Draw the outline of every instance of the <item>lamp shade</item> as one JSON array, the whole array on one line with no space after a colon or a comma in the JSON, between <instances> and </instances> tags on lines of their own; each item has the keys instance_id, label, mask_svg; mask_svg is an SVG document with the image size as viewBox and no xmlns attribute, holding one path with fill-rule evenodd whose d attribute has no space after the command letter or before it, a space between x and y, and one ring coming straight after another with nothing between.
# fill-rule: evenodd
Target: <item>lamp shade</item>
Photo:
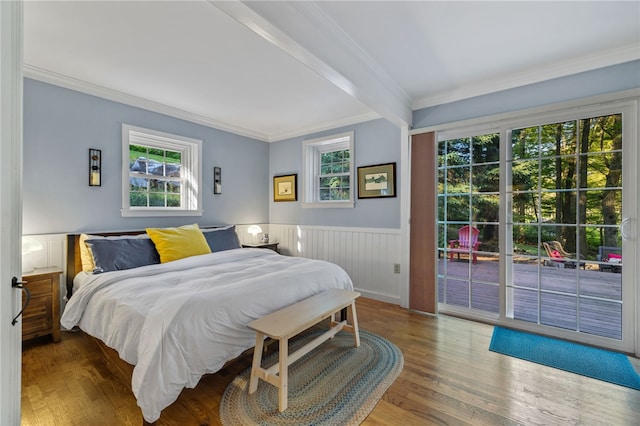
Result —
<instances>
[{"instance_id":1,"label":"lamp shade","mask_svg":"<svg viewBox=\"0 0 640 426\"><path fill-rule=\"evenodd\" d=\"M26 236L22 238L22 254L28 254L33 252L42 250L43 248L41 242L36 239L35 238Z\"/></svg>"},{"instance_id":2,"label":"lamp shade","mask_svg":"<svg viewBox=\"0 0 640 426\"><path fill-rule=\"evenodd\" d=\"M262 232L262 228L258 225L252 225L248 227L247 232L250 234L255 236L256 235Z\"/></svg>"}]
</instances>

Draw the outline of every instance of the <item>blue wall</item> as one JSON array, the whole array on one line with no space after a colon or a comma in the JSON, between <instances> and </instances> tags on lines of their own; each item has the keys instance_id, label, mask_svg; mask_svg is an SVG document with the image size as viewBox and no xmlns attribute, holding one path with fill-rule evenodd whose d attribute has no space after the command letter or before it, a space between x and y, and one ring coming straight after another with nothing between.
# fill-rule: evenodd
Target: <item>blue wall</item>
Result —
<instances>
[{"instance_id":1,"label":"blue wall","mask_svg":"<svg viewBox=\"0 0 640 426\"><path fill-rule=\"evenodd\" d=\"M401 187L400 130L384 119L338 128L269 144L207 127L25 78L24 97L24 234L86 231L139 229L149 226L171 226L195 222L205 225L240 223L273 223L330 226L400 228L400 191ZM122 218L121 213L121 127L123 123L203 140L203 194L204 216L175 218ZM300 182L302 177L302 144L304 140L340 133L354 130L356 167L391 162L397 162L397 198L357 200L354 209L302 208L300 201L273 203L272 180L274 175L297 173ZM486 116L640 87L640 60L414 111L414 129ZM88 151L89 147L103 149L103 187L87 186ZM222 167L223 195L212 195L212 169L215 165Z\"/></svg>"},{"instance_id":2,"label":"blue wall","mask_svg":"<svg viewBox=\"0 0 640 426\"><path fill-rule=\"evenodd\" d=\"M634 61L618 65L607 67L498 92L414 111L413 118L413 128L418 128L509 112L598 95L636 88L640 88L640 61Z\"/></svg>"},{"instance_id":3,"label":"blue wall","mask_svg":"<svg viewBox=\"0 0 640 426\"><path fill-rule=\"evenodd\" d=\"M23 233L30 234L61 233L83 231L122 230L142 229L148 226L173 226L196 222L202 225L268 223L269 147L267 143L236 135L171 117L29 79L24 80L24 157L23 180ZM121 127L122 123L203 140L203 217L144 218L126 218L121 216ZM102 187L88 187L88 148L102 149ZM213 166L222 166L223 194L213 195Z\"/></svg>"},{"instance_id":4,"label":"blue wall","mask_svg":"<svg viewBox=\"0 0 640 426\"><path fill-rule=\"evenodd\" d=\"M400 179L400 130L388 121L380 119L367 122L316 133L283 141L271 143L269 154L270 178L276 175L298 173L298 202L273 202L273 188L270 189L270 223L333 226L385 228L400 228L400 190L402 183ZM337 134L354 130L355 167L396 162L396 188L397 198L358 199L356 194L354 208L301 208L302 154L302 145L304 140ZM358 191L354 183L353 190Z\"/></svg>"}]
</instances>

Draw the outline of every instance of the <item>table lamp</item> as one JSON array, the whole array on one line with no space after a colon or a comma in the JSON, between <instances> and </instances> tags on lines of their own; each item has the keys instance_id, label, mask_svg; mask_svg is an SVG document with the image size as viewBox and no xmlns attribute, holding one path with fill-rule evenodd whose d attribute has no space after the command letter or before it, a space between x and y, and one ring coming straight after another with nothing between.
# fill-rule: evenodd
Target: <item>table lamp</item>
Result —
<instances>
[{"instance_id":1,"label":"table lamp","mask_svg":"<svg viewBox=\"0 0 640 426\"><path fill-rule=\"evenodd\" d=\"M42 243L36 239L32 237L26 236L22 236L22 253L23 257L22 262L22 273L30 272L34 270L34 263L31 254L35 252L43 249Z\"/></svg>"}]
</instances>

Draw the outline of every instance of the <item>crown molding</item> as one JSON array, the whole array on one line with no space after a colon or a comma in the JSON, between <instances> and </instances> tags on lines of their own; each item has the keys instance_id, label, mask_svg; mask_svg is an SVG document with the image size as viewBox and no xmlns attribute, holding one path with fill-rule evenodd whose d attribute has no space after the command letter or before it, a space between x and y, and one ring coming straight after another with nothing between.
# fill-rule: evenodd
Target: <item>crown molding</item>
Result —
<instances>
[{"instance_id":1,"label":"crown molding","mask_svg":"<svg viewBox=\"0 0 640 426\"><path fill-rule=\"evenodd\" d=\"M632 61L640 59L640 50L636 43L615 49L589 54L581 57L568 59L563 61L549 64L545 66L537 66L533 69L501 76L449 90L436 94L423 97L414 101L411 109L416 110L488 94L571 75Z\"/></svg>"},{"instance_id":2,"label":"crown molding","mask_svg":"<svg viewBox=\"0 0 640 426\"><path fill-rule=\"evenodd\" d=\"M116 90L108 88L31 65L24 64L23 69L25 77L105 99L140 108L198 124L265 142L269 141L269 135L257 132L241 127L235 126L201 115Z\"/></svg>"},{"instance_id":3,"label":"crown molding","mask_svg":"<svg viewBox=\"0 0 640 426\"><path fill-rule=\"evenodd\" d=\"M274 142L317 132L378 119L380 115L376 113L369 113L326 122L320 124L303 127L284 133L272 135L256 132L243 128L231 125L200 115L152 101L119 91L104 87L30 65L24 64L23 69L25 77L112 101L162 114L194 123L265 142Z\"/></svg>"}]
</instances>

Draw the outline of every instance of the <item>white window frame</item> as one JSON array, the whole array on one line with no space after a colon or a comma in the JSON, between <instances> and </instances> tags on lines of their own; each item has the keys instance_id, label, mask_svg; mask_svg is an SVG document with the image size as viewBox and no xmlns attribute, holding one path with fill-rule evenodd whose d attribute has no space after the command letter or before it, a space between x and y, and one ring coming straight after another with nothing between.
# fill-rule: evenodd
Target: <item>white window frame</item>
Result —
<instances>
[{"instance_id":1,"label":"white window frame","mask_svg":"<svg viewBox=\"0 0 640 426\"><path fill-rule=\"evenodd\" d=\"M301 204L303 208L354 208L354 203L355 191L357 191L357 184L355 180L355 174L354 167L355 163L354 140L354 131L303 141L303 158L302 162L303 166L302 181L302 202ZM321 200L319 195L320 189L320 161L322 153L348 149L350 160L349 175L350 183L349 200L342 200L338 201L330 200Z\"/></svg>"},{"instance_id":2,"label":"white window frame","mask_svg":"<svg viewBox=\"0 0 640 426\"><path fill-rule=\"evenodd\" d=\"M186 137L133 126L126 124L122 124L122 217L178 216L202 216L202 169L201 159L202 155L202 141ZM181 152L181 172L182 176L181 195L182 206L178 207L130 207L130 193L129 148L130 144L134 144L166 150Z\"/></svg>"}]
</instances>

